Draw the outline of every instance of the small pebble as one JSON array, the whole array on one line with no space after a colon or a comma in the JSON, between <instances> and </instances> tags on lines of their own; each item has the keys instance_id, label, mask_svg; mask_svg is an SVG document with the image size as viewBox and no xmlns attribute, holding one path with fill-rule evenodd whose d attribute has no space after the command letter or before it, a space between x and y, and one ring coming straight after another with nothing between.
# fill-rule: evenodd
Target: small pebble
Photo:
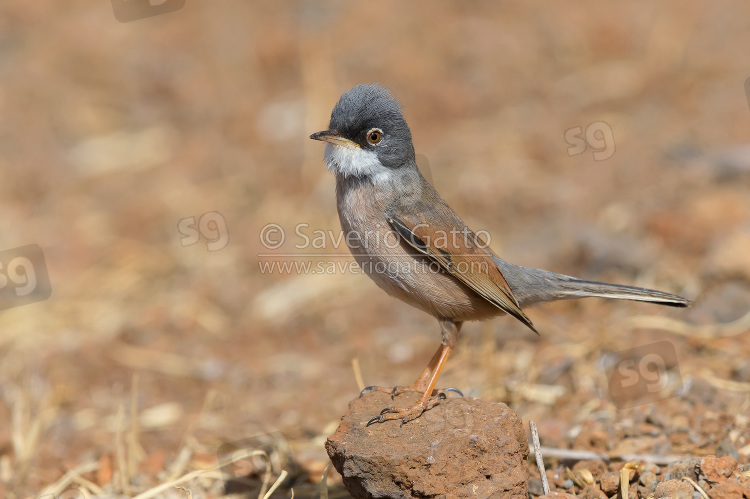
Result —
<instances>
[{"instance_id":1,"label":"small pebble","mask_svg":"<svg viewBox=\"0 0 750 499\"><path fill-rule=\"evenodd\" d=\"M663 498L676 499L691 499L693 496L693 487L685 481L681 480L669 480L658 484L656 487L654 497L657 499Z\"/></svg>"},{"instance_id":2,"label":"small pebble","mask_svg":"<svg viewBox=\"0 0 750 499\"><path fill-rule=\"evenodd\" d=\"M653 472L647 471L640 475L639 482L650 492L654 491L655 488L659 481L656 475Z\"/></svg>"},{"instance_id":3,"label":"small pebble","mask_svg":"<svg viewBox=\"0 0 750 499\"><path fill-rule=\"evenodd\" d=\"M532 477L529 481L529 494L536 496L540 496L544 495L543 485L541 478L536 477Z\"/></svg>"}]
</instances>

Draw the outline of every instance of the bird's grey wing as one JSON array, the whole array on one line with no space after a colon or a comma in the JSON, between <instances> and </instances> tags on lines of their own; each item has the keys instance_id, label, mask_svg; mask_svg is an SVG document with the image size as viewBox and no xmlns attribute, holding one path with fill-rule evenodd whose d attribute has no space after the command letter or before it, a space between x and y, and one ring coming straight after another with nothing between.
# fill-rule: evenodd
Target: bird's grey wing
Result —
<instances>
[{"instance_id":1,"label":"bird's grey wing","mask_svg":"<svg viewBox=\"0 0 750 499\"><path fill-rule=\"evenodd\" d=\"M494 261L492 254L488 252L481 240L445 205L446 210L440 210L441 216L434 210L407 210L389 209L386 214L389 223L404 241L420 253L426 255L441 266L444 270L489 302L520 321L535 332L537 332L532 322L521 309L505 277Z\"/></svg>"}]
</instances>

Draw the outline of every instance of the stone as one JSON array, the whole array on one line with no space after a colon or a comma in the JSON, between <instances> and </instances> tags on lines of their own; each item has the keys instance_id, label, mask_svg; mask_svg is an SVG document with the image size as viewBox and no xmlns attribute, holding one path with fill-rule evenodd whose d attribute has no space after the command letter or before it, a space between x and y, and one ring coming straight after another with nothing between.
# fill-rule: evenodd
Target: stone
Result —
<instances>
[{"instance_id":1,"label":"stone","mask_svg":"<svg viewBox=\"0 0 750 499\"><path fill-rule=\"evenodd\" d=\"M649 471L645 471L640 475L639 480L640 484L647 490L650 492L653 492L657 483L660 481L654 472Z\"/></svg>"},{"instance_id":2,"label":"stone","mask_svg":"<svg viewBox=\"0 0 750 499\"><path fill-rule=\"evenodd\" d=\"M620 478L619 473L609 471L602 475L600 482L600 486L602 491L609 496L613 495L619 490Z\"/></svg>"},{"instance_id":3,"label":"stone","mask_svg":"<svg viewBox=\"0 0 750 499\"><path fill-rule=\"evenodd\" d=\"M708 482L716 483L724 481L731 476L737 467L737 461L733 458L729 456L718 458L715 456L706 456L700 460L699 466L700 470L699 478L703 478Z\"/></svg>"},{"instance_id":4,"label":"stone","mask_svg":"<svg viewBox=\"0 0 750 499\"><path fill-rule=\"evenodd\" d=\"M595 481L598 481L607 471L607 465L600 460L583 460L578 462L574 465L572 469L574 472L577 471L586 470L590 471Z\"/></svg>"},{"instance_id":5,"label":"stone","mask_svg":"<svg viewBox=\"0 0 750 499\"><path fill-rule=\"evenodd\" d=\"M686 481L674 479L663 482L657 485L654 495L655 499L692 499L694 489L692 485Z\"/></svg>"},{"instance_id":6,"label":"stone","mask_svg":"<svg viewBox=\"0 0 750 499\"><path fill-rule=\"evenodd\" d=\"M541 477L532 477L529 481L529 494L533 496L540 496L544 495L543 484Z\"/></svg>"},{"instance_id":7,"label":"stone","mask_svg":"<svg viewBox=\"0 0 750 499\"><path fill-rule=\"evenodd\" d=\"M401 426L398 420L364 426L368 420L388 406L410 407L420 396L414 393L398 396L394 402L387 393L373 392L352 401L336 432L326 440L326 449L334 465L341 475L346 489L354 498L394 498L479 497L528 498L528 435L518 415L503 404L468 398L449 398L416 419Z\"/></svg>"},{"instance_id":8,"label":"stone","mask_svg":"<svg viewBox=\"0 0 750 499\"><path fill-rule=\"evenodd\" d=\"M578 495L579 498L588 499L608 499L606 494L597 486L593 485L589 485L580 493Z\"/></svg>"},{"instance_id":9,"label":"stone","mask_svg":"<svg viewBox=\"0 0 750 499\"><path fill-rule=\"evenodd\" d=\"M684 477L688 477L695 481L698 479L696 471L699 461L698 459L690 459L669 464L665 471L663 479L668 480L674 479L677 480Z\"/></svg>"},{"instance_id":10,"label":"stone","mask_svg":"<svg viewBox=\"0 0 750 499\"><path fill-rule=\"evenodd\" d=\"M746 496L750 496L750 490L744 489L739 484L727 482L723 482L718 484L717 484L708 491L710 497L714 497L724 499L742 499Z\"/></svg>"}]
</instances>

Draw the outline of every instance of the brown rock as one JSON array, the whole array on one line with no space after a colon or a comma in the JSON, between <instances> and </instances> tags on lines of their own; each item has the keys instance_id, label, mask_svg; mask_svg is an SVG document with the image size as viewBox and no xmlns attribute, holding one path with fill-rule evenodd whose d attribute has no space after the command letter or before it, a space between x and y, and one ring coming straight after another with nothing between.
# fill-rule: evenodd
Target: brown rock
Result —
<instances>
[{"instance_id":1,"label":"brown rock","mask_svg":"<svg viewBox=\"0 0 750 499\"><path fill-rule=\"evenodd\" d=\"M747 475L738 477L735 483L738 483L742 489L745 497L745 499L750 499L750 476ZM750 465L746 464L745 467L750 467Z\"/></svg>"},{"instance_id":2,"label":"brown rock","mask_svg":"<svg viewBox=\"0 0 750 499\"><path fill-rule=\"evenodd\" d=\"M600 480L600 484L601 490L610 496L618 491L620 481L620 477L619 473L609 471L603 474Z\"/></svg>"},{"instance_id":3,"label":"brown rock","mask_svg":"<svg viewBox=\"0 0 750 499\"><path fill-rule=\"evenodd\" d=\"M579 434L575 439L572 447L578 449L597 449L608 448L611 437L606 431L600 428L583 428Z\"/></svg>"},{"instance_id":4,"label":"brown rock","mask_svg":"<svg viewBox=\"0 0 750 499\"><path fill-rule=\"evenodd\" d=\"M590 485L585 488L578 496L578 497L586 499L607 499L607 495L596 485Z\"/></svg>"},{"instance_id":5,"label":"brown rock","mask_svg":"<svg viewBox=\"0 0 750 499\"><path fill-rule=\"evenodd\" d=\"M388 394L372 393L352 401L336 432L327 439L326 448L334 465L342 476L345 487L354 498L387 497L405 498L412 497L499 497L528 499L528 437L520 418L504 404L465 398L451 398L400 428L400 421L390 421L365 427L366 422L384 408L395 404ZM395 405L407 408L418 399L417 393L397 397Z\"/></svg>"},{"instance_id":6,"label":"brown rock","mask_svg":"<svg viewBox=\"0 0 750 499\"><path fill-rule=\"evenodd\" d=\"M550 493L540 497L539 499L576 499L576 496L574 495L562 492L555 491L551 491Z\"/></svg>"},{"instance_id":7,"label":"brown rock","mask_svg":"<svg viewBox=\"0 0 750 499\"><path fill-rule=\"evenodd\" d=\"M588 470L590 471L594 479L597 480L607 472L607 465L603 461L599 460L585 460L577 462L572 469L573 471Z\"/></svg>"},{"instance_id":8,"label":"brown rock","mask_svg":"<svg viewBox=\"0 0 750 499\"><path fill-rule=\"evenodd\" d=\"M743 494L747 495L750 491L742 488L739 484L728 482L725 482L717 484L708 491L710 497L714 497L724 499L743 499Z\"/></svg>"},{"instance_id":9,"label":"brown rock","mask_svg":"<svg viewBox=\"0 0 750 499\"><path fill-rule=\"evenodd\" d=\"M532 496L539 496L544 495L543 487L543 483L540 477L531 477L528 483L529 493Z\"/></svg>"},{"instance_id":10,"label":"brown rock","mask_svg":"<svg viewBox=\"0 0 750 499\"><path fill-rule=\"evenodd\" d=\"M655 473L649 471L645 471L640 475L639 480L640 484L647 490L650 492L654 491L656 485L659 481Z\"/></svg>"},{"instance_id":11,"label":"brown rock","mask_svg":"<svg viewBox=\"0 0 750 499\"><path fill-rule=\"evenodd\" d=\"M705 491L706 491L710 489L712 484L701 478L697 483L699 487L700 487Z\"/></svg>"},{"instance_id":12,"label":"brown rock","mask_svg":"<svg viewBox=\"0 0 750 499\"><path fill-rule=\"evenodd\" d=\"M657 452L669 447L667 436L659 435L655 437L645 436L627 438L614 443L609 451L613 454L626 454L649 453Z\"/></svg>"},{"instance_id":13,"label":"brown rock","mask_svg":"<svg viewBox=\"0 0 750 499\"><path fill-rule=\"evenodd\" d=\"M684 477L688 477L695 481L698 479L696 470L699 460L697 459L687 459L689 460L675 462L668 465L664 475L664 480L679 479Z\"/></svg>"},{"instance_id":14,"label":"brown rock","mask_svg":"<svg viewBox=\"0 0 750 499\"><path fill-rule=\"evenodd\" d=\"M660 469L658 465L651 463L645 463L643 467L643 472L649 472L653 473L657 476L660 472Z\"/></svg>"},{"instance_id":15,"label":"brown rock","mask_svg":"<svg viewBox=\"0 0 750 499\"><path fill-rule=\"evenodd\" d=\"M554 470L550 469L546 469L546 474L551 488L561 488L566 479L562 475L559 471Z\"/></svg>"},{"instance_id":16,"label":"brown rock","mask_svg":"<svg viewBox=\"0 0 750 499\"><path fill-rule=\"evenodd\" d=\"M674 479L676 480L668 480L657 485L654 496L657 499L691 499L693 496L694 487L686 481Z\"/></svg>"},{"instance_id":17,"label":"brown rock","mask_svg":"<svg viewBox=\"0 0 750 499\"><path fill-rule=\"evenodd\" d=\"M705 479L706 481L715 483L724 481L731 476L737 467L737 461L733 458L729 456L718 458L715 456L706 456L700 460L699 466L700 470L700 477Z\"/></svg>"}]
</instances>

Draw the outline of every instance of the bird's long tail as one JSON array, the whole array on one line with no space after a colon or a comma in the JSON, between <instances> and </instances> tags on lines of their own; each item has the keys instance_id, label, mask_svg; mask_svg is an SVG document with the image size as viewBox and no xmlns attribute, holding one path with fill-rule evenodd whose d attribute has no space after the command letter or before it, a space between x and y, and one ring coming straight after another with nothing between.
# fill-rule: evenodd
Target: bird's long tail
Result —
<instances>
[{"instance_id":1,"label":"bird's long tail","mask_svg":"<svg viewBox=\"0 0 750 499\"><path fill-rule=\"evenodd\" d=\"M568 280L561 280L558 282L560 291L564 298L591 297L597 297L629 300L646 302L669 306L682 307L687 307L690 303L690 301L680 296L656 290L631 286L621 285L592 281L588 281L571 278Z\"/></svg>"},{"instance_id":2,"label":"bird's long tail","mask_svg":"<svg viewBox=\"0 0 750 499\"><path fill-rule=\"evenodd\" d=\"M691 302L687 299L680 296L660 291L637 287L582 280L572 277L544 270L517 266L494 257L498 266L505 276L519 304L523 307L543 302L589 297L598 297L639 301L678 307L687 307Z\"/></svg>"}]
</instances>

